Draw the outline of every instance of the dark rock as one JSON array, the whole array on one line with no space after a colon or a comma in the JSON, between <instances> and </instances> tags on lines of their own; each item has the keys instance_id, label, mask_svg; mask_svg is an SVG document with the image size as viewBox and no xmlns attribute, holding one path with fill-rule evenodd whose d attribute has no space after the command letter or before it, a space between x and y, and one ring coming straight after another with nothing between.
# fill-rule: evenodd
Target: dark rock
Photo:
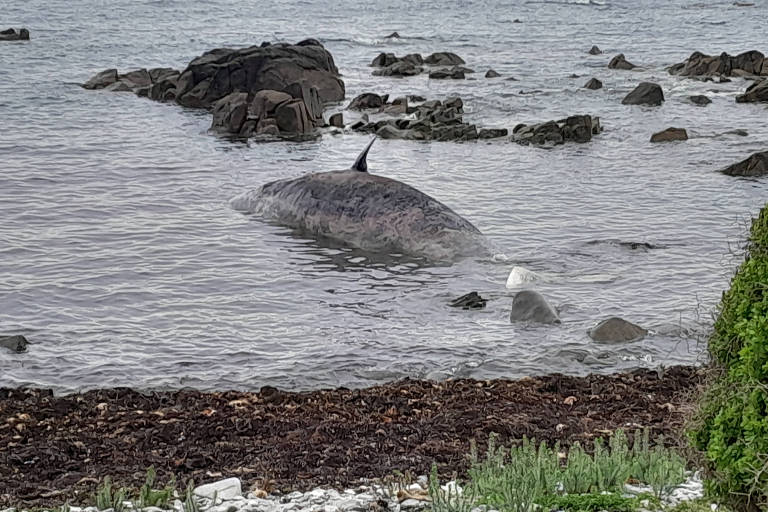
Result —
<instances>
[{"instance_id":1,"label":"dark rock","mask_svg":"<svg viewBox=\"0 0 768 512\"><path fill-rule=\"evenodd\" d=\"M256 93L250 103L248 109L248 117L257 121L274 116L278 106L291 100L292 96L286 92L270 90L263 90Z\"/></svg>"},{"instance_id":2,"label":"dark rock","mask_svg":"<svg viewBox=\"0 0 768 512\"><path fill-rule=\"evenodd\" d=\"M126 82L118 81L106 87L105 86L105 90L113 92L135 92Z\"/></svg>"},{"instance_id":3,"label":"dark rock","mask_svg":"<svg viewBox=\"0 0 768 512\"><path fill-rule=\"evenodd\" d=\"M148 97L153 100L160 101L168 101L169 95L173 94L170 99L175 99L175 93L180 73L179 71L166 68L157 68L149 71L152 83L148 90Z\"/></svg>"},{"instance_id":4,"label":"dark rock","mask_svg":"<svg viewBox=\"0 0 768 512\"><path fill-rule=\"evenodd\" d=\"M452 301L450 304L451 307L460 307L463 309L481 309L485 307L487 302L487 299L482 298L478 293L473 291L458 298Z\"/></svg>"},{"instance_id":5,"label":"dark rock","mask_svg":"<svg viewBox=\"0 0 768 512\"><path fill-rule=\"evenodd\" d=\"M507 77L509 78L505 78L505 81L519 81L514 77Z\"/></svg>"},{"instance_id":6,"label":"dark rock","mask_svg":"<svg viewBox=\"0 0 768 512\"><path fill-rule=\"evenodd\" d=\"M582 87L593 90L602 89L603 85L601 81L595 78L592 78Z\"/></svg>"},{"instance_id":7,"label":"dark rock","mask_svg":"<svg viewBox=\"0 0 768 512\"><path fill-rule=\"evenodd\" d=\"M456 67L450 69L446 68L431 71L429 74L429 79L465 79L465 72L463 69Z\"/></svg>"},{"instance_id":8,"label":"dark rock","mask_svg":"<svg viewBox=\"0 0 768 512\"><path fill-rule=\"evenodd\" d=\"M341 113L335 113L329 117L329 125L335 127L342 128L344 127L343 114Z\"/></svg>"},{"instance_id":9,"label":"dark rock","mask_svg":"<svg viewBox=\"0 0 768 512\"><path fill-rule=\"evenodd\" d=\"M315 40L304 40L302 44L292 45L280 43L264 47L255 46L241 49L218 49L207 52L193 60L181 74L178 81L176 99L183 106L206 109L219 99L233 92L245 92L252 94L262 90L283 90L292 83L304 81L317 89L321 102L339 101L344 98L344 84L339 77L331 54Z\"/></svg>"},{"instance_id":10,"label":"dark rock","mask_svg":"<svg viewBox=\"0 0 768 512\"><path fill-rule=\"evenodd\" d=\"M713 102L705 95L693 95L688 98L690 102L696 105L701 106L705 106Z\"/></svg>"},{"instance_id":11,"label":"dark rock","mask_svg":"<svg viewBox=\"0 0 768 512\"><path fill-rule=\"evenodd\" d=\"M17 32L12 28L0 31L0 41L22 41L30 39L30 35L28 29L22 28Z\"/></svg>"},{"instance_id":12,"label":"dark rock","mask_svg":"<svg viewBox=\"0 0 768 512\"><path fill-rule=\"evenodd\" d=\"M768 151L755 153L745 160L729 166L721 170L722 173L732 176L747 176L751 177L758 176L763 176L768 174Z\"/></svg>"},{"instance_id":13,"label":"dark rock","mask_svg":"<svg viewBox=\"0 0 768 512\"><path fill-rule=\"evenodd\" d=\"M753 50L732 56L724 52L718 56L711 56L695 51L686 61L674 65L668 68L669 73L684 76L724 76L757 75L768 76L768 61L761 52Z\"/></svg>"},{"instance_id":14,"label":"dark rock","mask_svg":"<svg viewBox=\"0 0 768 512\"><path fill-rule=\"evenodd\" d=\"M413 76L422 73L423 68L414 64L411 62L401 60L386 67L373 71L373 76L396 76L394 77Z\"/></svg>"},{"instance_id":15,"label":"dark rock","mask_svg":"<svg viewBox=\"0 0 768 512\"><path fill-rule=\"evenodd\" d=\"M459 112L463 112L463 108L464 104L462 99L458 97L449 97L442 102L442 106L455 109Z\"/></svg>"},{"instance_id":16,"label":"dark rock","mask_svg":"<svg viewBox=\"0 0 768 512\"><path fill-rule=\"evenodd\" d=\"M370 65L374 67L385 67L400 61L395 55L394 53L381 53L376 57L374 58Z\"/></svg>"},{"instance_id":17,"label":"dark rock","mask_svg":"<svg viewBox=\"0 0 768 512\"><path fill-rule=\"evenodd\" d=\"M745 93L736 97L736 102L742 103L749 102L768 102L768 79L762 81L753 83L746 89Z\"/></svg>"},{"instance_id":18,"label":"dark rock","mask_svg":"<svg viewBox=\"0 0 768 512\"><path fill-rule=\"evenodd\" d=\"M239 134L248 116L249 105L248 98L248 94L243 92L234 92L217 101L214 105L212 110L213 118L210 130L218 133L227 134Z\"/></svg>"},{"instance_id":19,"label":"dark rock","mask_svg":"<svg viewBox=\"0 0 768 512\"><path fill-rule=\"evenodd\" d=\"M395 31L385 37L386 39L399 38L401 37L398 32Z\"/></svg>"},{"instance_id":20,"label":"dark rock","mask_svg":"<svg viewBox=\"0 0 768 512\"><path fill-rule=\"evenodd\" d=\"M276 119L272 118L264 118L259 120L258 120L255 131L256 135L269 136L277 136L280 134L280 130L278 127Z\"/></svg>"},{"instance_id":21,"label":"dark rock","mask_svg":"<svg viewBox=\"0 0 768 512\"><path fill-rule=\"evenodd\" d=\"M310 119L316 127L322 124L323 103L316 88L310 85L305 79L301 81L293 83L286 87L283 91L295 99L299 99L303 101L307 110Z\"/></svg>"},{"instance_id":22,"label":"dark rock","mask_svg":"<svg viewBox=\"0 0 768 512\"><path fill-rule=\"evenodd\" d=\"M594 45L593 45L589 51L588 53L592 55L599 55L603 53L601 49L598 46Z\"/></svg>"},{"instance_id":23,"label":"dark rock","mask_svg":"<svg viewBox=\"0 0 768 512\"><path fill-rule=\"evenodd\" d=\"M513 130L513 141L523 144L546 145L555 145L570 141L582 143L590 141L593 135L599 134L602 129L599 122L599 118L586 115L579 115L556 121L550 121L532 125L518 124Z\"/></svg>"},{"instance_id":24,"label":"dark rock","mask_svg":"<svg viewBox=\"0 0 768 512\"><path fill-rule=\"evenodd\" d=\"M555 310L540 293L532 290L525 290L516 294L514 298L510 315L511 322L529 322L551 324L562 322Z\"/></svg>"},{"instance_id":25,"label":"dark rock","mask_svg":"<svg viewBox=\"0 0 768 512\"><path fill-rule=\"evenodd\" d=\"M642 82L622 100L622 104L629 105L643 105L660 106L664 99L662 88L657 84L649 82Z\"/></svg>"},{"instance_id":26,"label":"dark rock","mask_svg":"<svg viewBox=\"0 0 768 512\"><path fill-rule=\"evenodd\" d=\"M375 131L377 136L383 139L419 140L426 140L426 135L422 132L420 132L415 130L401 129L389 124L382 126Z\"/></svg>"},{"instance_id":27,"label":"dark rock","mask_svg":"<svg viewBox=\"0 0 768 512\"><path fill-rule=\"evenodd\" d=\"M522 23L522 21L521 20L516 18L516 19L513 20L513 23Z\"/></svg>"},{"instance_id":28,"label":"dark rock","mask_svg":"<svg viewBox=\"0 0 768 512\"><path fill-rule=\"evenodd\" d=\"M441 106L442 106L442 102L439 100L431 100L427 101L423 101L425 102L419 107L426 109L433 110Z\"/></svg>"},{"instance_id":29,"label":"dark rock","mask_svg":"<svg viewBox=\"0 0 768 512\"><path fill-rule=\"evenodd\" d=\"M508 135L508 130L505 128L500 129L496 128L492 128L488 129L481 129L478 134L478 139L491 139L496 138L503 137Z\"/></svg>"},{"instance_id":30,"label":"dark rock","mask_svg":"<svg viewBox=\"0 0 768 512\"><path fill-rule=\"evenodd\" d=\"M412 64L416 66L420 66L420 65L424 64L424 60L420 53L414 53L412 54L408 54L402 57L401 61Z\"/></svg>"},{"instance_id":31,"label":"dark rock","mask_svg":"<svg viewBox=\"0 0 768 512\"><path fill-rule=\"evenodd\" d=\"M24 336L20 335L14 335L12 336L0 336L0 347L3 347L15 352L19 353L24 352L27 350L28 341Z\"/></svg>"},{"instance_id":32,"label":"dark rock","mask_svg":"<svg viewBox=\"0 0 768 512\"><path fill-rule=\"evenodd\" d=\"M358 110L380 108L384 103L381 96L373 93L363 93L352 100L346 108L350 110Z\"/></svg>"},{"instance_id":33,"label":"dark rock","mask_svg":"<svg viewBox=\"0 0 768 512\"><path fill-rule=\"evenodd\" d=\"M318 46L322 48L324 46L316 39L313 38L309 38L296 43L297 46Z\"/></svg>"},{"instance_id":34,"label":"dark rock","mask_svg":"<svg viewBox=\"0 0 768 512\"><path fill-rule=\"evenodd\" d=\"M461 65L466 63L462 58L455 54L450 52L438 52L430 55L424 59L425 64L431 65L442 66L448 66Z\"/></svg>"},{"instance_id":35,"label":"dark rock","mask_svg":"<svg viewBox=\"0 0 768 512\"><path fill-rule=\"evenodd\" d=\"M624 54L618 54L608 63L608 68L612 69L627 70L632 70L638 67L626 60Z\"/></svg>"},{"instance_id":36,"label":"dark rock","mask_svg":"<svg viewBox=\"0 0 768 512\"><path fill-rule=\"evenodd\" d=\"M485 77L486 78L496 78L501 76L499 73L492 69L490 69L486 72Z\"/></svg>"},{"instance_id":37,"label":"dark rock","mask_svg":"<svg viewBox=\"0 0 768 512\"><path fill-rule=\"evenodd\" d=\"M461 124L433 126L431 134L433 140L442 141L463 141L474 140L478 138L477 130L475 125L465 124Z\"/></svg>"},{"instance_id":38,"label":"dark rock","mask_svg":"<svg viewBox=\"0 0 768 512\"><path fill-rule=\"evenodd\" d=\"M729 135L744 136L748 136L748 132L746 130L742 129L737 129L729 131L723 133L723 135Z\"/></svg>"},{"instance_id":39,"label":"dark rock","mask_svg":"<svg viewBox=\"0 0 768 512\"><path fill-rule=\"evenodd\" d=\"M627 342L638 341L644 338L647 334L647 330L632 323L617 317L612 317L601 322L588 331L588 335L595 341L602 342Z\"/></svg>"},{"instance_id":40,"label":"dark rock","mask_svg":"<svg viewBox=\"0 0 768 512\"><path fill-rule=\"evenodd\" d=\"M82 85L83 88L88 89L102 89L115 83L118 79L118 73L117 69L108 69L97 74Z\"/></svg>"},{"instance_id":41,"label":"dark rock","mask_svg":"<svg viewBox=\"0 0 768 512\"><path fill-rule=\"evenodd\" d=\"M407 99L412 102L422 102L426 101L426 98L422 97L424 96L416 95L411 95L407 96Z\"/></svg>"},{"instance_id":42,"label":"dark rock","mask_svg":"<svg viewBox=\"0 0 768 512\"><path fill-rule=\"evenodd\" d=\"M118 76L118 81L123 83L128 86L132 90L136 90L145 87L149 87L152 83L152 79L147 69L142 68L125 73Z\"/></svg>"},{"instance_id":43,"label":"dark rock","mask_svg":"<svg viewBox=\"0 0 768 512\"><path fill-rule=\"evenodd\" d=\"M682 141L688 140L687 132L685 129L679 128L670 127L660 132L654 133L651 138L649 142L659 142Z\"/></svg>"},{"instance_id":44,"label":"dark rock","mask_svg":"<svg viewBox=\"0 0 768 512\"><path fill-rule=\"evenodd\" d=\"M280 104L276 109L275 114L275 118L278 127L281 133L300 134L310 133L314 129L314 124L310 118L303 100L294 99L288 102Z\"/></svg>"}]
</instances>

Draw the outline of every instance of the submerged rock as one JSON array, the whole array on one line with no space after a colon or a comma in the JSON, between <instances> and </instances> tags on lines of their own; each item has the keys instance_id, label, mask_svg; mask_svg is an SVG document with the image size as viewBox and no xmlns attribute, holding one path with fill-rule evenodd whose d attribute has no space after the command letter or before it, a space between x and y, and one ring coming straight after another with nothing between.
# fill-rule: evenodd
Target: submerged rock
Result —
<instances>
[{"instance_id":1,"label":"submerged rock","mask_svg":"<svg viewBox=\"0 0 768 512\"><path fill-rule=\"evenodd\" d=\"M588 89L595 90L600 89L603 87L603 83L599 80L595 78L591 78L583 87Z\"/></svg>"},{"instance_id":2,"label":"submerged rock","mask_svg":"<svg viewBox=\"0 0 768 512\"><path fill-rule=\"evenodd\" d=\"M713 76L733 76L756 75L768 76L768 60L761 52L753 50L732 56L724 52L717 56L712 56L696 51L683 62L674 65L667 69L670 74L692 77Z\"/></svg>"},{"instance_id":3,"label":"submerged rock","mask_svg":"<svg viewBox=\"0 0 768 512\"><path fill-rule=\"evenodd\" d=\"M0 347L3 347L17 353L25 352L27 349L28 342L26 338L22 335L14 335L10 336L0 336Z\"/></svg>"},{"instance_id":4,"label":"submerged rock","mask_svg":"<svg viewBox=\"0 0 768 512\"><path fill-rule=\"evenodd\" d=\"M482 298L477 292L473 291L458 298L453 300L450 304L451 307L460 307L463 309L481 309L486 307L487 299Z\"/></svg>"},{"instance_id":5,"label":"submerged rock","mask_svg":"<svg viewBox=\"0 0 768 512\"><path fill-rule=\"evenodd\" d=\"M637 68L637 66L626 60L624 54L618 54L609 62L608 67L609 69L630 70Z\"/></svg>"},{"instance_id":6,"label":"submerged rock","mask_svg":"<svg viewBox=\"0 0 768 512\"><path fill-rule=\"evenodd\" d=\"M698 106L705 106L713 102L708 96L702 95L693 95L688 97L689 101L694 104Z\"/></svg>"},{"instance_id":7,"label":"submerged rock","mask_svg":"<svg viewBox=\"0 0 768 512\"><path fill-rule=\"evenodd\" d=\"M660 132L654 133L651 137L650 142L660 142L679 141L683 141L688 140L687 132L685 129L679 128L670 127Z\"/></svg>"},{"instance_id":8,"label":"submerged rock","mask_svg":"<svg viewBox=\"0 0 768 512\"><path fill-rule=\"evenodd\" d=\"M497 138L504 137L508 135L508 129L504 128L488 128L479 130L478 135L478 139L492 139Z\"/></svg>"},{"instance_id":9,"label":"submerged rock","mask_svg":"<svg viewBox=\"0 0 768 512\"><path fill-rule=\"evenodd\" d=\"M384 37L387 39L399 38L401 37L399 33L396 31Z\"/></svg>"},{"instance_id":10,"label":"submerged rock","mask_svg":"<svg viewBox=\"0 0 768 512\"><path fill-rule=\"evenodd\" d=\"M0 31L0 41L25 41L30 39L30 34L27 28L20 28L18 32L12 28L4 30Z\"/></svg>"},{"instance_id":11,"label":"submerged rock","mask_svg":"<svg viewBox=\"0 0 768 512\"><path fill-rule=\"evenodd\" d=\"M332 115L329 118L328 124L333 127L343 128L344 126L343 115L342 113L336 113Z\"/></svg>"},{"instance_id":12,"label":"submerged rock","mask_svg":"<svg viewBox=\"0 0 768 512\"><path fill-rule=\"evenodd\" d=\"M751 84L746 90L745 93L736 97L736 102L742 103L749 102L768 102L768 79Z\"/></svg>"},{"instance_id":13,"label":"submerged rock","mask_svg":"<svg viewBox=\"0 0 768 512\"><path fill-rule=\"evenodd\" d=\"M429 79L465 79L465 75L466 71L459 66L451 68L445 68L434 70L429 73Z\"/></svg>"},{"instance_id":14,"label":"submerged rock","mask_svg":"<svg viewBox=\"0 0 768 512\"><path fill-rule=\"evenodd\" d=\"M626 95L622 102L625 105L641 105L660 106L664 101L663 89L657 84L650 82L642 82L632 91Z\"/></svg>"},{"instance_id":15,"label":"submerged rock","mask_svg":"<svg viewBox=\"0 0 768 512\"><path fill-rule=\"evenodd\" d=\"M496 78L501 76L499 73L492 69L490 69L486 72L485 77L486 78Z\"/></svg>"},{"instance_id":16,"label":"submerged rock","mask_svg":"<svg viewBox=\"0 0 768 512\"><path fill-rule=\"evenodd\" d=\"M354 98L346 108L350 110L359 110L380 108L385 104L381 96L374 93L363 93Z\"/></svg>"},{"instance_id":17,"label":"submerged rock","mask_svg":"<svg viewBox=\"0 0 768 512\"><path fill-rule=\"evenodd\" d=\"M603 53L601 49L598 46L594 45L593 45L589 51L588 53L592 55L599 55Z\"/></svg>"},{"instance_id":18,"label":"submerged rock","mask_svg":"<svg viewBox=\"0 0 768 512\"><path fill-rule=\"evenodd\" d=\"M518 124L513 131L513 141L523 144L545 145L550 144L558 145L570 141L582 143L591 141L593 135L599 134L602 130L599 118L586 115L578 115L555 121L550 121L532 125Z\"/></svg>"},{"instance_id":19,"label":"submerged rock","mask_svg":"<svg viewBox=\"0 0 768 512\"><path fill-rule=\"evenodd\" d=\"M755 153L745 160L729 166L721 170L722 173L733 176L763 176L768 174L768 151Z\"/></svg>"},{"instance_id":20,"label":"submerged rock","mask_svg":"<svg viewBox=\"0 0 768 512\"><path fill-rule=\"evenodd\" d=\"M588 331L588 335L595 341L602 342L625 342L638 341L644 338L647 334L647 330L639 326L618 317L611 317L601 322Z\"/></svg>"},{"instance_id":21,"label":"submerged rock","mask_svg":"<svg viewBox=\"0 0 768 512\"><path fill-rule=\"evenodd\" d=\"M460 57L454 53L448 52L438 52L430 55L424 59L424 63L429 65L440 66L449 66L462 65L466 62Z\"/></svg>"},{"instance_id":22,"label":"submerged rock","mask_svg":"<svg viewBox=\"0 0 768 512\"><path fill-rule=\"evenodd\" d=\"M514 298L510 315L511 322L529 322L549 324L561 323L561 321L556 311L546 300L540 293L532 290L525 290L516 294Z\"/></svg>"}]
</instances>

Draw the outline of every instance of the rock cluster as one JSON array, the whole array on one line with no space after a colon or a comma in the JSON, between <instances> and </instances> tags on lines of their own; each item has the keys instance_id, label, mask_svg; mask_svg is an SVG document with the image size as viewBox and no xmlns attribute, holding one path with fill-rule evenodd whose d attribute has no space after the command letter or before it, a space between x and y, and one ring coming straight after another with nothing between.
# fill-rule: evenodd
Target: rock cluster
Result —
<instances>
[{"instance_id":1,"label":"rock cluster","mask_svg":"<svg viewBox=\"0 0 768 512\"><path fill-rule=\"evenodd\" d=\"M239 49L215 49L196 58L181 72L169 68L141 69L121 74L114 68L99 73L82 86L87 89L104 89L114 91L128 91L160 101L173 101L187 107L213 110L214 118L211 128L215 132L245 136L256 134L304 134L310 132L322 122L323 103L344 99L345 88L330 53L316 40L308 39L295 44L268 44Z\"/></svg>"},{"instance_id":2,"label":"rock cluster","mask_svg":"<svg viewBox=\"0 0 768 512\"><path fill-rule=\"evenodd\" d=\"M745 52L735 56L731 56L724 52L718 56L710 56L699 52L695 52L683 62L674 65L668 68L670 74L693 77L710 76L768 76L768 60L761 52L753 50Z\"/></svg>"},{"instance_id":3,"label":"rock cluster","mask_svg":"<svg viewBox=\"0 0 768 512\"><path fill-rule=\"evenodd\" d=\"M742 103L749 102L768 102L768 79L766 79L761 81L755 82L746 89L745 93L736 97L736 102Z\"/></svg>"},{"instance_id":4,"label":"rock cluster","mask_svg":"<svg viewBox=\"0 0 768 512\"><path fill-rule=\"evenodd\" d=\"M381 53L373 59L370 66L379 68L371 73L376 76L390 76L401 77L418 75L425 71L424 65L433 66L451 66L452 68L447 76L440 76L440 78L464 78L463 76L459 77L459 70L465 73L473 71L463 68L456 68L466 63L463 59L454 53L448 52L438 52L430 55L425 58L420 54L416 53L398 57L393 53ZM446 70L438 70L442 72ZM457 76L449 76L453 74Z\"/></svg>"},{"instance_id":5,"label":"rock cluster","mask_svg":"<svg viewBox=\"0 0 768 512\"><path fill-rule=\"evenodd\" d=\"M599 134L602 130L599 118L586 115L576 115L560 120L528 125L520 124L513 129L513 140L521 144L550 145L562 144L568 141L583 143L591 140L593 135Z\"/></svg>"},{"instance_id":6,"label":"rock cluster","mask_svg":"<svg viewBox=\"0 0 768 512\"><path fill-rule=\"evenodd\" d=\"M424 101L424 98L411 96L396 98L389 103L388 95L380 96L373 93L365 93L352 100L347 109L376 109L379 113L409 117L389 118L369 122L366 117L351 126L353 130L375 134L385 139L426 140L449 141L461 141L502 137L508 134L506 129L478 129L474 124L463 123L463 101L457 97L448 98L442 101L438 100ZM410 105L409 100L418 104Z\"/></svg>"},{"instance_id":7,"label":"rock cluster","mask_svg":"<svg viewBox=\"0 0 768 512\"><path fill-rule=\"evenodd\" d=\"M18 32L12 28L4 30L0 31L0 41L18 41L22 40L24 41L30 39L30 34L27 28L21 28Z\"/></svg>"},{"instance_id":8,"label":"rock cluster","mask_svg":"<svg viewBox=\"0 0 768 512\"><path fill-rule=\"evenodd\" d=\"M722 173L733 176L747 176L751 177L758 176L763 176L768 174L768 151L755 153L745 160L729 166L721 170Z\"/></svg>"}]
</instances>

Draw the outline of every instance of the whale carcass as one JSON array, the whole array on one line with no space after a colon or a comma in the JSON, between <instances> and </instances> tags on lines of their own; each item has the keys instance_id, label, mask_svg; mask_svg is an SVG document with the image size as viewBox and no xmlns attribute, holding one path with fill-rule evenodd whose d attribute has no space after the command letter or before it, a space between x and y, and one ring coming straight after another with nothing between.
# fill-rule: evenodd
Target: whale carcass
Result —
<instances>
[{"instance_id":1,"label":"whale carcass","mask_svg":"<svg viewBox=\"0 0 768 512\"><path fill-rule=\"evenodd\" d=\"M352 167L346 170L312 173L297 178L274 181L234 198L230 204L237 210L254 214L313 236L330 238L366 251L408 255L435 261L451 261L464 257L488 254L487 240L476 227L439 201L400 181L368 173L366 158L373 139L359 156Z\"/></svg>"}]
</instances>

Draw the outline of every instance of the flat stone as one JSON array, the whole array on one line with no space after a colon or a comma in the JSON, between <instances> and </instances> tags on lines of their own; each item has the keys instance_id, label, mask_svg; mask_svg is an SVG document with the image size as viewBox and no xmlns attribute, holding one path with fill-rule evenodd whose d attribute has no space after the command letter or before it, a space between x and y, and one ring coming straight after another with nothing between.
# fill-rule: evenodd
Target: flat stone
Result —
<instances>
[{"instance_id":1,"label":"flat stone","mask_svg":"<svg viewBox=\"0 0 768 512\"><path fill-rule=\"evenodd\" d=\"M234 477L212 483L199 486L193 490L193 494L199 497L210 499L212 500L215 494L217 499L227 500L243 496L242 495L242 487L239 478Z\"/></svg>"},{"instance_id":2,"label":"flat stone","mask_svg":"<svg viewBox=\"0 0 768 512\"><path fill-rule=\"evenodd\" d=\"M651 137L650 142L659 142L682 141L688 140L687 131L682 128L678 128L670 127L660 132L654 133Z\"/></svg>"},{"instance_id":3,"label":"flat stone","mask_svg":"<svg viewBox=\"0 0 768 512\"><path fill-rule=\"evenodd\" d=\"M638 341L644 338L647 334L647 330L639 326L618 317L611 317L601 322L588 331L588 335L595 341L602 342L625 342Z\"/></svg>"}]
</instances>

